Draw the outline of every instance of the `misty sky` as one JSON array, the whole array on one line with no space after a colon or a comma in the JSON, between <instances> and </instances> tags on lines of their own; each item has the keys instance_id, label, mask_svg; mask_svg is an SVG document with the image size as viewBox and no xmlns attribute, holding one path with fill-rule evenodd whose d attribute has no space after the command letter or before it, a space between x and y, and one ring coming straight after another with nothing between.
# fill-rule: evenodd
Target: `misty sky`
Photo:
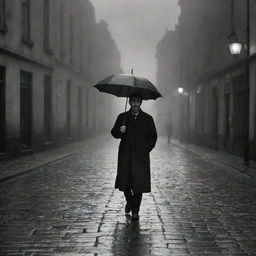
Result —
<instances>
[{"instance_id":1,"label":"misty sky","mask_svg":"<svg viewBox=\"0 0 256 256\"><path fill-rule=\"evenodd\" d=\"M130 73L131 68L134 68L134 73L140 76L145 76L155 83L156 67L155 52L157 43L161 40L167 29L169 30L174 28L179 14L178 0L91 0L95 8L96 16L96 21L106 20L113 37L117 44L122 57L122 67L125 73Z\"/></svg>"}]
</instances>

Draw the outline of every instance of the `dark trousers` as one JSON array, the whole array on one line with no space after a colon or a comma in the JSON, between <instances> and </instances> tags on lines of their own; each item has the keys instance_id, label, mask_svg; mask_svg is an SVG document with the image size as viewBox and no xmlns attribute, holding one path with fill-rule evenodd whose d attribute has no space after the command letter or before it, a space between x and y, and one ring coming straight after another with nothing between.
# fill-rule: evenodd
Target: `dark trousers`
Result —
<instances>
[{"instance_id":1,"label":"dark trousers","mask_svg":"<svg viewBox=\"0 0 256 256\"><path fill-rule=\"evenodd\" d=\"M134 193L130 190L126 190L125 192L124 190L125 199L126 197L127 204L131 205L132 209L132 212L137 213L139 213L142 197L142 193Z\"/></svg>"}]
</instances>

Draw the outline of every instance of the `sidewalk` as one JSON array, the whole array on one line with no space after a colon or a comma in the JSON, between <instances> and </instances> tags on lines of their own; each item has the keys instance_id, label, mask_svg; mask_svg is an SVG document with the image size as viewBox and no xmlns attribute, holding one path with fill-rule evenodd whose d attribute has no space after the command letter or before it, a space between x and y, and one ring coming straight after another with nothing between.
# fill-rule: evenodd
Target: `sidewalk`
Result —
<instances>
[{"instance_id":1,"label":"sidewalk","mask_svg":"<svg viewBox=\"0 0 256 256\"><path fill-rule=\"evenodd\" d=\"M179 142L180 141L174 139L172 142L175 145L182 148L189 150L194 153L200 155L203 159L213 161L219 164L230 167L240 172L244 175L247 175L248 177L256 179L256 162L251 160L250 159L249 166L247 166L243 165L243 158L239 156L230 154L226 152L220 151L216 151L209 148L190 144L183 144Z\"/></svg>"},{"instance_id":2,"label":"sidewalk","mask_svg":"<svg viewBox=\"0 0 256 256\"><path fill-rule=\"evenodd\" d=\"M29 155L11 160L4 161L0 163L0 183L4 182L23 174L31 172L37 168L62 159L67 157L75 153L83 150L89 147L98 143L109 139L109 136L105 135L101 135L81 142L77 142L70 144L65 145L61 147L42 152ZM203 159L213 161L219 164L230 167L238 171L243 175L256 179L256 162L251 160L249 166L244 166L242 157L219 151L215 151L211 149L204 147L194 145L190 144L181 144L176 140L172 140L172 144L179 147L186 149L196 154L201 156Z\"/></svg>"},{"instance_id":3,"label":"sidewalk","mask_svg":"<svg viewBox=\"0 0 256 256\"><path fill-rule=\"evenodd\" d=\"M100 136L96 137L81 141L82 142L76 142L69 144L56 148L50 150L32 154L6 161L0 162L0 183L4 182L23 174L29 173L37 168L62 159L67 157L77 152L81 151L109 138L105 134Z\"/></svg>"}]
</instances>

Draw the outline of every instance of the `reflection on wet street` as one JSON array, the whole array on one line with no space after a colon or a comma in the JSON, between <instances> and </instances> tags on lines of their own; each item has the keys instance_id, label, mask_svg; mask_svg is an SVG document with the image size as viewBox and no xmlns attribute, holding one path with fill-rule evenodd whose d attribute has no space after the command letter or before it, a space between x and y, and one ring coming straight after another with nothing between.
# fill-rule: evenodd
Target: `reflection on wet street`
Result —
<instances>
[{"instance_id":1,"label":"reflection on wet street","mask_svg":"<svg viewBox=\"0 0 256 256\"><path fill-rule=\"evenodd\" d=\"M189 255L256 255L256 188L254 179L249 180L239 174L231 168L223 167L201 157L187 150L165 142L160 139L156 148L151 154L152 176L152 193L143 194L139 221L133 221L124 212L125 203L123 193L113 188L116 173L117 145L113 140L106 140L69 157L40 168L27 175L22 176L0 186L0 249L1 255L106 255L131 255L135 256L162 255L184 256Z\"/></svg>"},{"instance_id":2,"label":"reflection on wet street","mask_svg":"<svg viewBox=\"0 0 256 256\"><path fill-rule=\"evenodd\" d=\"M131 221L130 218L127 218L127 223L117 223L117 224L115 232L115 237L113 245L113 251L114 255L145 255L150 254L151 240L152 240L151 233L147 231L149 230L147 229L143 229L143 227L141 226L139 221Z\"/></svg>"}]
</instances>

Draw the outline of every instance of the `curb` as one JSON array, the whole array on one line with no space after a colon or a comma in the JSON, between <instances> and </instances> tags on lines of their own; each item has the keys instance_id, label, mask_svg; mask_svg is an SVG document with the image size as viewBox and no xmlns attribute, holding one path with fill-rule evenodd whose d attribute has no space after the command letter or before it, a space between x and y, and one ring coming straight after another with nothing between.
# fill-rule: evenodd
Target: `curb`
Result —
<instances>
[{"instance_id":1,"label":"curb","mask_svg":"<svg viewBox=\"0 0 256 256\"><path fill-rule=\"evenodd\" d=\"M172 141L172 145L173 144L176 146L187 150L204 158L205 160L210 161L227 166L242 174L248 176L246 177L256 179L256 169L255 171L255 175L252 174L248 172L249 169L254 170L254 169L247 166L242 166L231 164L226 161L224 161L217 159L214 157L210 158L209 156L199 152L195 149L192 149L188 146L178 143L180 142ZM207 150L211 150L209 149L207 148Z\"/></svg>"},{"instance_id":2,"label":"curb","mask_svg":"<svg viewBox=\"0 0 256 256\"><path fill-rule=\"evenodd\" d=\"M0 186L4 184L3 183L7 182L20 176L25 175L34 171L37 169L51 164L62 160L68 158L73 155L77 153L81 152L89 148L90 147L97 145L99 143L98 141L96 142L94 141L94 143L89 144L82 147L78 149L68 153L55 158L46 162L24 170L14 174L1 178L0 179ZM102 141L104 141L108 139L109 138L102 138L101 142ZM101 137L97 137L93 140L98 139ZM56 150L58 149L57 147Z\"/></svg>"}]
</instances>

